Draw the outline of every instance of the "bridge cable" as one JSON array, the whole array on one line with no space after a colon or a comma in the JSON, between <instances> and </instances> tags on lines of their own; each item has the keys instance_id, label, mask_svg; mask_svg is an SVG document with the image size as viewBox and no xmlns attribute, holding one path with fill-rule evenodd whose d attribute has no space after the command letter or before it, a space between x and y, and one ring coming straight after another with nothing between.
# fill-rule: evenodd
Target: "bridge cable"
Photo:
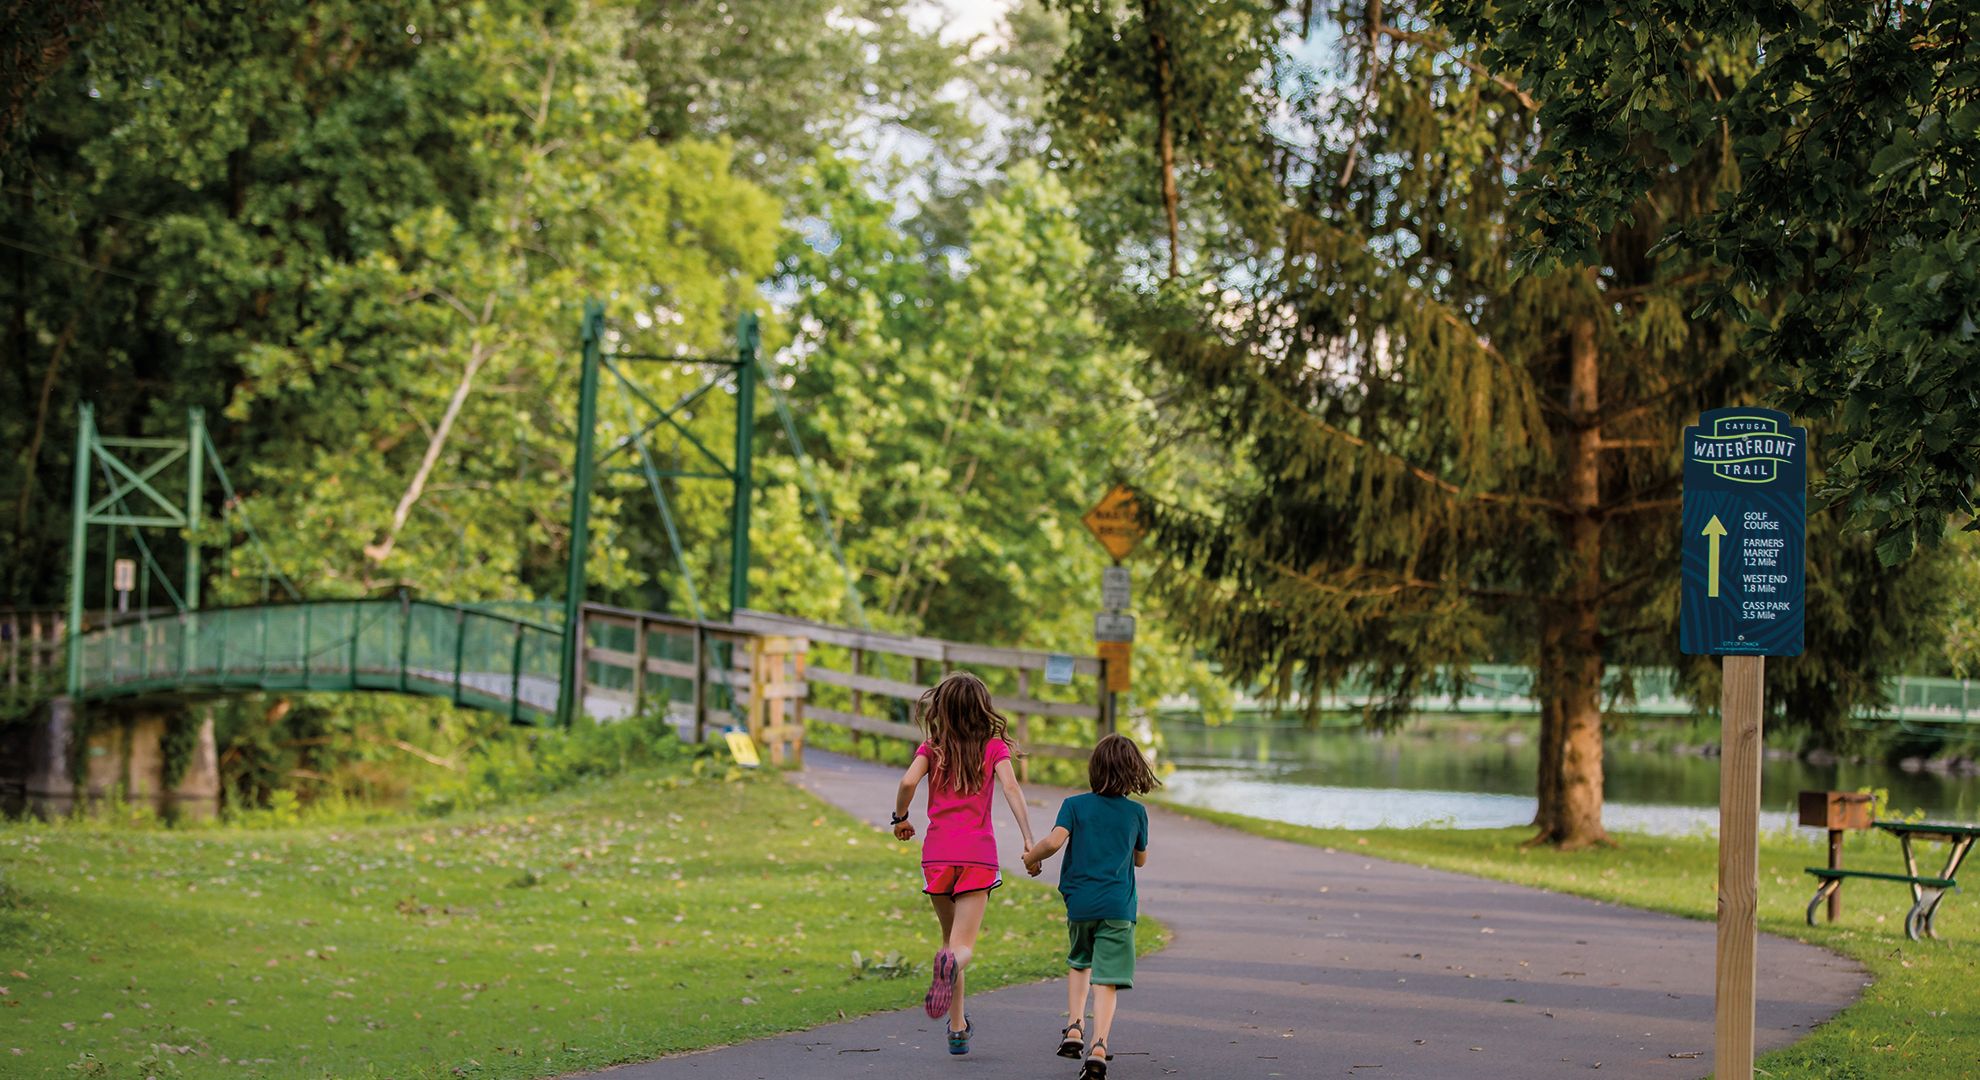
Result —
<instances>
[{"instance_id":1,"label":"bridge cable","mask_svg":"<svg viewBox=\"0 0 1980 1080\"><path fill-rule=\"evenodd\" d=\"M223 507L223 514L238 509L244 525L264 564L264 603L267 599L267 575L272 573L294 599L300 601L305 598L274 562L266 546L245 510L245 505L235 493L220 459L220 455L207 429L202 425L201 433L213 468L221 483L227 502Z\"/></svg>"},{"instance_id":2,"label":"bridge cable","mask_svg":"<svg viewBox=\"0 0 1980 1080\"><path fill-rule=\"evenodd\" d=\"M157 570L158 578L178 611L184 613L187 607L182 597L171 586L169 577L158 564L142 535L135 526L127 526L141 553L147 567ZM116 491L116 482L106 462L99 456L97 460L106 481L112 491ZM120 513L127 517L133 516L123 496L118 496L116 504ZM114 544L114 525L109 532Z\"/></svg>"},{"instance_id":3,"label":"bridge cable","mask_svg":"<svg viewBox=\"0 0 1980 1080\"><path fill-rule=\"evenodd\" d=\"M769 387L786 436L792 448L802 479L808 490L821 529L842 572L846 596L863 629L872 629L858 590L855 577L844 554L836 526L832 523L826 498L811 469L809 456L797 431L791 408L774 372L759 352L758 362L763 374L762 383Z\"/></svg>"},{"instance_id":4,"label":"bridge cable","mask_svg":"<svg viewBox=\"0 0 1980 1080\"><path fill-rule=\"evenodd\" d=\"M862 628L871 631L873 627L866 612L855 578L843 550L838 531L831 519L828 502L811 468L810 458L798 433L788 400L768 361L759 350L758 363L763 375L762 383L769 387L787 439L792 448L803 481L810 495L816 517L842 573L846 597ZM887 654L879 651L876 655L882 677L892 678L891 665Z\"/></svg>"},{"instance_id":5,"label":"bridge cable","mask_svg":"<svg viewBox=\"0 0 1980 1080\"><path fill-rule=\"evenodd\" d=\"M706 616L698 595L669 504L659 483L659 478L639 429L631 398L625 392L625 387L621 385L621 396L627 415L629 429L639 455L646 478L660 510L677 566L687 590L692 610L697 622L706 622ZM709 652L729 689L729 711L739 725L746 727L747 723L740 710L729 663L723 659L720 649L710 648ZM618 375L623 385L626 376Z\"/></svg>"}]
</instances>

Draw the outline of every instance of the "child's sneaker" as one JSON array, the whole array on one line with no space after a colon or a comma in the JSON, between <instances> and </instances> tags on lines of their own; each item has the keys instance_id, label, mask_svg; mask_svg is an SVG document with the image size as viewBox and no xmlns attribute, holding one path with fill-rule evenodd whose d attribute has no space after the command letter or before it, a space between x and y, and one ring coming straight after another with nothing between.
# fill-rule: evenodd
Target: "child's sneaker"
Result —
<instances>
[{"instance_id":1,"label":"child's sneaker","mask_svg":"<svg viewBox=\"0 0 1980 1080\"><path fill-rule=\"evenodd\" d=\"M951 1029L947 1031L949 1053L953 1055L963 1055L969 1053L969 1040L973 1030L973 1022L966 1016L964 1029L960 1031Z\"/></svg>"},{"instance_id":2,"label":"child's sneaker","mask_svg":"<svg viewBox=\"0 0 1980 1080\"><path fill-rule=\"evenodd\" d=\"M948 1012L951 1002L957 965L954 953L949 948L943 948L935 955L932 966L932 981L924 1002L925 1014L932 1019L942 1018Z\"/></svg>"}]
</instances>

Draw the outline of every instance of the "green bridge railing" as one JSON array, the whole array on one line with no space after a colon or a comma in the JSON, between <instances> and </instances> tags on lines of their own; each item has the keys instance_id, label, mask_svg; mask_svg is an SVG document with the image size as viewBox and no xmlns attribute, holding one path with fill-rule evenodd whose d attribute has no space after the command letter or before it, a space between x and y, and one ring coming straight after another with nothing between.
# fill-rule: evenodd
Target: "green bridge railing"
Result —
<instances>
[{"instance_id":1,"label":"green bridge railing","mask_svg":"<svg viewBox=\"0 0 1980 1080\"><path fill-rule=\"evenodd\" d=\"M501 712L520 722L553 721L559 708L561 629L537 620L409 598L264 604L127 618L83 633L80 638L80 697L88 700L158 691L319 690L381 690L448 698L459 704Z\"/></svg>"}]
</instances>

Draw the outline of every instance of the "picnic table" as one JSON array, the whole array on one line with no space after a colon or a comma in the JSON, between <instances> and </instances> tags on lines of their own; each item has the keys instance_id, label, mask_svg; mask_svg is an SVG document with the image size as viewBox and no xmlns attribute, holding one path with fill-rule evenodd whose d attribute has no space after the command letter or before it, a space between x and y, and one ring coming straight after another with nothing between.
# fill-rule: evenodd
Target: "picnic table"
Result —
<instances>
[{"instance_id":1,"label":"picnic table","mask_svg":"<svg viewBox=\"0 0 1980 1080\"><path fill-rule=\"evenodd\" d=\"M1838 889L1845 878L1899 881L1908 884L1915 901L1905 918L1905 931L1911 940L1920 940L1922 936L1939 937L1932 922L1944 895L1957 887L1955 875L1980 834L1980 826L1927 822L1877 821L1874 826L1899 838L1906 872L1899 874L1825 867L1809 867L1806 872L1817 877L1820 883L1816 895L1807 908L1807 924L1816 925L1817 908ZM1944 867L1936 877L1920 875L1913 841L1947 843L1949 850Z\"/></svg>"}]
</instances>

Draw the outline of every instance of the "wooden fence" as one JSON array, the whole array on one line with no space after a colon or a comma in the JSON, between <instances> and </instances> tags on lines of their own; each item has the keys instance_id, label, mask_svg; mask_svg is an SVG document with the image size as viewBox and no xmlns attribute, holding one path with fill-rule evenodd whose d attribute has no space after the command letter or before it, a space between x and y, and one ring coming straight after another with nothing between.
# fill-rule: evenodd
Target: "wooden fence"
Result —
<instances>
[{"instance_id":1,"label":"wooden fence","mask_svg":"<svg viewBox=\"0 0 1980 1080\"><path fill-rule=\"evenodd\" d=\"M66 614L53 610L30 609L0 609L0 665L4 665L4 697L0 703L8 712L24 708L61 691L66 687Z\"/></svg>"},{"instance_id":2,"label":"wooden fence","mask_svg":"<svg viewBox=\"0 0 1980 1080\"><path fill-rule=\"evenodd\" d=\"M735 614L733 627L768 637L805 640L812 647L802 663L802 718L844 727L853 733L920 741L914 710L919 699L938 679L959 667L975 671L991 689L993 706L1012 719L1015 739L1025 753L1084 761L1097 737L1115 729L1110 696L1105 691L1104 661L1094 656L1072 656L1072 674L1087 677L1059 691L1042 683L1050 653L870 631L747 610ZM870 711L877 704L880 717Z\"/></svg>"}]
</instances>

